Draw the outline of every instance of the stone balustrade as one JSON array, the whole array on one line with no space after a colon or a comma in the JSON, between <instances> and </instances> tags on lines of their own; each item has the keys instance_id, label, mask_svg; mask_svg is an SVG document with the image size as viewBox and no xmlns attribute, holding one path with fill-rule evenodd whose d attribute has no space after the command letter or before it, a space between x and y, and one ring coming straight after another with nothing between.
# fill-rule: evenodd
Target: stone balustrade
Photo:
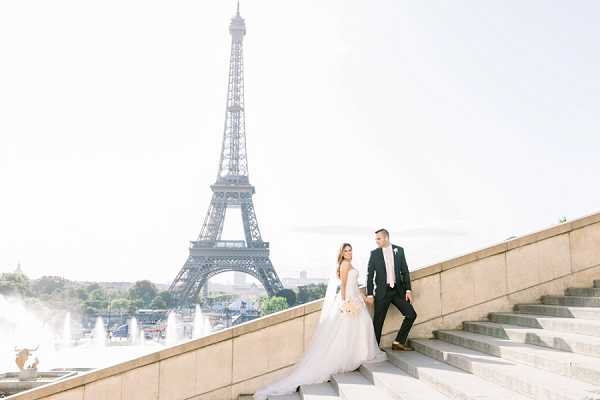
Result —
<instances>
[{"instance_id":1,"label":"stone balustrade","mask_svg":"<svg viewBox=\"0 0 600 400\"><path fill-rule=\"evenodd\" d=\"M203 338L189 341L123 363L93 371L16 395L10 398L21 400L102 400L160 399L165 400L192 399L237 399L240 394L253 393L256 389L285 374L301 356L309 341L318 318L322 301L319 300L218 332ZM514 304L539 301L541 295L562 294L567 287L586 286L600 275L600 212L511 240L411 272L414 305L418 315L410 337L431 337L434 330L460 328L462 321L486 319L488 313L494 311L510 311ZM392 306L384 327L383 345L389 345L403 317Z\"/></svg>"}]
</instances>

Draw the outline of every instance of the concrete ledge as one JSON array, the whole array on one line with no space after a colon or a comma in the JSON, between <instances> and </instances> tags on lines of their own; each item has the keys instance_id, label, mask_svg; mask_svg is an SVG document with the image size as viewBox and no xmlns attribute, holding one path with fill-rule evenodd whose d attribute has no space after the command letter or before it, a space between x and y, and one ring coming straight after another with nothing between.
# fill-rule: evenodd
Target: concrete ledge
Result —
<instances>
[{"instance_id":1,"label":"concrete ledge","mask_svg":"<svg viewBox=\"0 0 600 400\"><path fill-rule=\"evenodd\" d=\"M503 253L509 250L556 236L600 222L600 213L596 213L568 222L567 222L537 231L497 244L486 247L467 254L463 255L438 263L411 272L411 278L414 279L413 274L420 272L416 277L421 277L438 272L436 270L439 265L444 270L453 268L493 255Z\"/></svg>"},{"instance_id":2,"label":"concrete ledge","mask_svg":"<svg viewBox=\"0 0 600 400\"><path fill-rule=\"evenodd\" d=\"M135 390L127 386L141 381L157 390L147 398L161 399L214 398L222 396L232 399L243 393L253 393L255 389L282 375L295 364L309 342L322 306L321 299L220 331L203 338L192 340L143 356L24 392L10 398L20 400L88 400L100 393L107 398L128 400L136 398ZM434 330L459 328L464 320L484 319L490 311L511 311L514 304L536 301L544 294L562 294L567 286L591 286L592 279L600 279L600 212L576 220L551 227L422 268L411 271L415 307L418 317L410 337L431 337ZM392 307L384 328L382 344L387 345L400 325L402 316ZM212 376L209 366L219 364L220 376ZM178 381L179 372L190 378L184 382ZM144 377L134 379L137 373ZM190 375L190 368L196 373Z\"/></svg>"},{"instance_id":3,"label":"concrete ledge","mask_svg":"<svg viewBox=\"0 0 600 400\"><path fill-rule=\"evenodd\" d=\"M319 313L324 300L320 299L242 324L216 332L205 337L191 340L145 355L107 367L94 370L66 379L17 394L9 398L17 400L32 400L43 399L49 396L67 392L80 387L115 376L119 376L125 373L175 357L206 348L254 332L290 321L312 314Z\"/></svg>"}]
</instances>

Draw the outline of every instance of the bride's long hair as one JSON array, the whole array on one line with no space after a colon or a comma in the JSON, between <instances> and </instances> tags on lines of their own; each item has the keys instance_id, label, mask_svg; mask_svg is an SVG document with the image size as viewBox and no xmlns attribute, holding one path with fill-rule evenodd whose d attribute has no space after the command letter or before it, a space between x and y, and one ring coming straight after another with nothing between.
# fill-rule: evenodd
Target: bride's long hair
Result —
<instances>
[{"instance_id":1,"label":"bride's long hair","mask_svg":"<svg viewBox=\"0 0 600 400\"><path fill-rule=\"evenodd\" d=\"M352 249L352 245L349 243L343 243L340 248L338 253L337 260L337 268L336 273L338 278L340 278L340 268L341 264L344 259L343 254L346 247L350 247L350 249Z\"/></svg>"}]
</instances>

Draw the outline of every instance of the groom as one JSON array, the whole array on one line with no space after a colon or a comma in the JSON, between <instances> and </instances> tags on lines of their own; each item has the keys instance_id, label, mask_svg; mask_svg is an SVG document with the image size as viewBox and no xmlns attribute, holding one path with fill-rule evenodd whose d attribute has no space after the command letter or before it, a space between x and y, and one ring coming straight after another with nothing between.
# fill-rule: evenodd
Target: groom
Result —
<instances>
[{"instance_id":1,"label":"groom","mask_svg":"<svg viewBox=\"0 0 600 400\"><path fill-rule=\"evenodd\" d=\"M385 229L379 229L375 233L378 248L372 251L368 262L367 289L367 304L374 304L374 313L373 322L377 342L380 342L384 322L389 306L393 303L405 317L395 340L392 344L392 350L414 350L406 344L408 335L417 315L412 305L411 286L410 278L403 248L389 243L389 232ZM374 296L374 280L376 287Z\"/></svg>"}]
</instances>

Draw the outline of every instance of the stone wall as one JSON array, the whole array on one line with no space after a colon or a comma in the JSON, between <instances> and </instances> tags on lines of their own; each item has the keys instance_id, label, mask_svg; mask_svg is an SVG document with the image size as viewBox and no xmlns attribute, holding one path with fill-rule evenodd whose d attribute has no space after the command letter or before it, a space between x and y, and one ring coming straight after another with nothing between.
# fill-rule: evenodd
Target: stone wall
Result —
<instances>
[{"instance_id":1,"label":"stone wall","mask_svg":"<svg viewBox=\"0 0 600 400\"><path fill-rule=\"evenodd\" d=\"M431 337L433 329L459 329L463 320L485 320L490 311L511 311L514 304L521 303L538 302L543 294L564 294L564 289L569 286L590 286L593 279L600 279L600 213L598 213L508 241L415 271L411 273L414 305L418 315L410 337ZM398 312L390 312L384 326L383 345L390 345L394 336L394 329L402 322Z\"/></svg>"},{"instance_id":2,"label":"stone wall","mask_svg":"<svg viewBox=\"0 0 600 400\"><path fill-rule=\"evenodd\" d=\"M321 300L296 307L228 329L220 331L203 338L192 340L131 360L109 367L96 370L68 379L15 395L10 399L84 400L140 400L163 399L171 400L182 399L237 399L239 394L250 393L260 386L286 372L301 356L320 314Z\"/></svg>"},{"instance_id":3,"label":"stone wall","mask_svg":"<svg viewBox=\"0 0 600 400\"><path fill-rule=\"evenodd\" d=\"M239 394L253 393L256 389L286 373L300 357L306 347L319 316L321 301L315 301L195 340L190 341L126 362L80 375L69 379L15 395L14 399L82 400L183 399L237 399ZM431 337L433 330L443 328L459 328L463 320L485 319L489 311L510 311L515 303L537 302L542 294L562 294L566 286L589 286L593 279L600 279L600 213L556 226L411 272L414 305L418 315L410 337ZM390 344L401 321L401 316L392 306L384 327L383 345Z\"/></svg>"}]
</instances>

